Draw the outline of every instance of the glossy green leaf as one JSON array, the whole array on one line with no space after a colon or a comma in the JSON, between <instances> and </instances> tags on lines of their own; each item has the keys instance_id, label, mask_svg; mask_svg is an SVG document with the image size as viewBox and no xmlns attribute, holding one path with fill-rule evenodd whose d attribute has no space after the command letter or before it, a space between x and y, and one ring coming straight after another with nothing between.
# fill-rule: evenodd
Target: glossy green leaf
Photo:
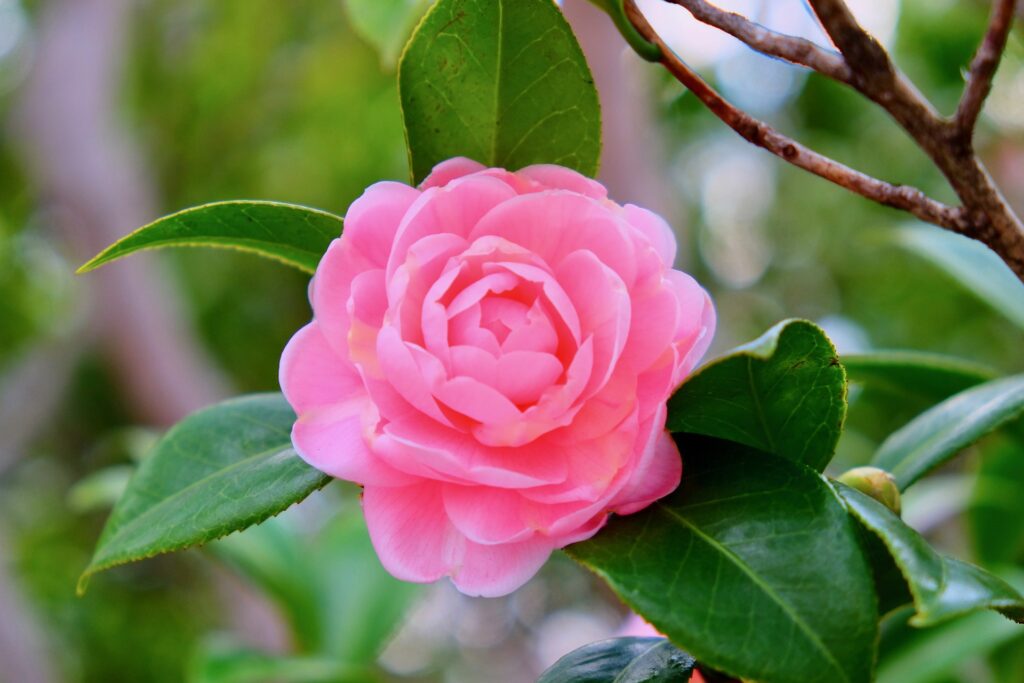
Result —
<instances>
[{"instance_id":1,"label":"glossy green leaf","mask_svg":"<svg viewBox=\"0 0 1024 683\"><path fill-rule=\"evenodd\" d=\"M431 0L346 0L345 4L354 29L378 51L383 66L389 70L394 67L403 48L418 21L428 8Z\"/></svg>"},{"instance_id":2,"label":"glossy green leaf","mask_svg":"<svg viewBox=\"0 0 1024 683\"><path fill-rule=\"evenodd\" d=\"M996 378L996 373L989 367L970 361L946 355L915 351L875 351L867 353L842 355L841 360L850 382L881 387L893 392L917 394L934 401L938 401L977 385Z\"/></svg>"},{"instance_id":3,"label":"glossy green leaf","mask_svg":"<svg viewBox=\"0 0 1024 683\"><path fill-rule=\"evenodd\" d=\"M902 491L931 470L953 457L962 449L1024 412L1024 375L1017 375L988 382L959 393L928 410L894 433L880 447L871 464L893 474Z\"/></svg>"},{"instance_id":4,"label":"glossy green leaf","mask_svg":"<svg viewBox=\"0 0 1024 683\"><path fill-rule=\"evenodd\" d=\"M664 638L648 637L621 637L589 644L564 656L542 674L536 683L685 683L690 680L696 661Z\"/></svg>"},{"instance_id":5,"label":"glossy green leaf","mask_svg":"<svg viewBox=\"0 0 1024 683\"><path fill-rule=\"evenodd\" d=\"M579 45L557 5L549 0L438 0L417 28L404 53L399 66L399 84L413 176L417 183L423 180L435 164L455 156L465 156L482 163L514 170L536 163L556 163L594 177L598 168L601 134L600 107L593 80Z\"/></svg>"},{"instance_id":6,"label":"glossy green leaf","mask_svg":"<svg viewBox=\"0 0 1024 683\"><path fill-rule=\"evenodd\" d=\"M308 273L313 273L320 259L332 240L341 235L343 223L342 218L326 212L302 206L266 201L227 201L190 208L162 218L133 232L112 245L79 268L78 273L88 272L136 251L168 247L211 247L235 249L260 255L286 264Z\"/></svg>"},{"instance_id":7,"label":"glossy green leaf","mask_svg":"<svg viewBox=\"0 0 1024 683\"><path fill-rule=\"evenodd\" d=\"M1024 563L1024 437L1021 433L1024 429L1018 428L988 444L979 459L979 464L970 498L967 520L976 556L985 565L1016 564Z\"/></svg>"},{"instance_id":8,"label":"glossy green leaf","mask_svg":"<svg viewBox=\"0 0 1024 683\"><path fill-rule=\"evenodd\" d=\"M1024 621L1024 598L1005 582L982 569L935 552L923 538L883 505L871 498L849 487L836 483L837 491L854 515L866 528L879 537L888 549L904 577L914 601L916 613L910 622L918 626L929 626L969 612L984 609L993 609L1016 621Z\"/></svg>"},{"instance_id":9,"label":"glossy green leaf","mask_svg":"<svg viewBox=\"0 0 1024 683\"><path fill-rule=\"evenodd\" d=\"M924 257L946 272L977 297L1024 330L1024 285L997 255L980 242L954 233L929 226L913 225L907 226L896 232L896 238L902 246Z\"/></svg>"},{"instance_id":10,"label":"glossy green leaf","mask_svg":"<svg viewBox=\"0 0 1024 683\"><path fill-rule=\"evenodd\" d=\"M331 478L305 464L291 448L290 431L295 415L281 394L263 394L234 399L194 413L168 431L141 465L108 520L94 554L78 585L81 592L92 574L114 566L210 541L269 518L326 484Z\"/></svg>"},{"instance_id":11,"label":"glossy green leaf","mask_svg":"<svg viewBox=\"0 0 1024 683\"><path fill-rule=\"evenodd\" d=\"M822 472L834 454L846 412L846 379L833 346L821 329L808 321L792 320L779 323L759 338L706 365L688 379L669 401L667 427L671 431L706 435L737 442L795 461Z\"/></svg>"},{"instance_id":12,"label":"glossy green leaf","mask_svg":"<svg viewBox=\"0 0 1024 683\"><path fill-rule=\"evenodd\" d=\"M738 444L690 436L679 443L686 462L681 486L676 492L639 513L614 519L594 539L568 547L569 553L606 580L633 609L700 662L737 677L755 679L763 683L865 683L871 679L878 620L873 582L858 540L858 529L829 483L807 467Z\"/></svg>"}]
</instances>

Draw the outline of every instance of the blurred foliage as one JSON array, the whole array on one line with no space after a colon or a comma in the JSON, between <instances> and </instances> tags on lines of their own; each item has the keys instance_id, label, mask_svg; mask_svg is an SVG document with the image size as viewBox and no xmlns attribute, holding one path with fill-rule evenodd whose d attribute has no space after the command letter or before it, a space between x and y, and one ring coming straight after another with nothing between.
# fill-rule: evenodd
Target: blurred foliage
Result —
<instances>
[{"instance_id":1,"label":"blurred foliage","mask_svg":"<svg viewBox=\"0 0 1024 683\"><path fill-rule=\"evenodd\" d=\"M166 212L225 198L273 199L310 205L339 213L372 181L409 178L397 91L377 52L353 29L343 0L142 0L134 12L124 76L123 111L149 162ZM784 316L818 319L843 350L910 348L953 354L1008 372L1024 369L1022 333L939 267L898 245L891 237L907 216L881 208L746 147L674 83L652 68L665 140L662 149L690 228L680 241L691 271L714 291L720 320L719 350L751 338ZM220 606L213 564L199 554L175 555L116 570L77 600L73 587L104 520L103 502L118 476L94 479L67 499L75 483L104 468L131 465L138 450L131 414L102 359L89 352L77 369L64 402L18 466L0 474L0 521L16 574L46 628L55 663L69 682L261 680L239 671L273 658L212 634L230 629ZM281 266L234 253L190 251L163 256L173 266L200 334L240 392L275 389L279 354L290 335L309 318L305 277ZM18 160L16 139L0 136L0 378L27 350L74 327L75 300L61 246ZM952 195L919 150L876 107L832 82L809 75L769 120L823 153L889 180L913 184L948 200ZM981 614L936 629L913 631L897 614L888 619L882 644L884 681L1017 683L1024 678L1024 640L996 615ZM934 534L939 545L970 545L980 563L1015 578L1021 556L1020 502L1024 497L1020 468L1024 439L1017 429L988 439L951 467L977 478L965 528L947 524ZM943 111L951 112L987 12L986 3L970 0L904 0L894 57ZM570 562L555 560L543 575L557 587L542 598L525 592L491 640L487 627L472 626L416 671L436 679L472 680L473 660L522 668L521 650L496 648L502 637L528 641L543 622L537 606L567 614L596 599L592 583ZM291 572L313 571L318 552L358 531L315 514L312 530L279 535L278 522L231 539L214 552L281 605L289 605ZM864 463L886 435L932 404L927 397L855 389L840 455L844 467ZM375 647L343 636L321 637L351 631L349 601L340 588L327 599L293 598L336 622L297 637L303 671L317 673L318 653L344 646L370 653ZM0 57L0 118L6 117L28 62L30 36L16 51ZM716 172L747 192L724 222L710 203ZM987 154L1024 145L1023 128L1002 128L991 118L983 120ZM360 631L367 639L384 638L399 608L385 601L378 616L383 635ZM1011 39L1008 65L1023 68L1024 42L1020 31ZM311 586L356 569L325 563ZM20 2L29 25L45 2ZM1014 535L1004 544L986 534L993 528ZM754 177L728 176L736 168L755 168ZM438 661L450 657L448 675L437 671ZM905 665L922 674L914 680L903 675ZM721 166L725 157L739 159L739 166Z\"/></svg>"}]
</instances>

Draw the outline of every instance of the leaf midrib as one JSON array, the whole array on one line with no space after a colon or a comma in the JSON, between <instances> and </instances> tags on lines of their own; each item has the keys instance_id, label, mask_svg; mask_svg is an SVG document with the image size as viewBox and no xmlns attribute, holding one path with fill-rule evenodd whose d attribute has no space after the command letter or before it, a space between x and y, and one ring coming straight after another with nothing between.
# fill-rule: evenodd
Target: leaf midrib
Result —
<instances>
[{"instance_id":1,"label":"leaf midrib","mask_svg":"<svg viewBox=\"0 0 1024 683\"><path fill-rule=\"evenodd\" d=\"M125 533L137 527L140 522L148 518L151 514L190 491L203 484L220 477L236 469L257 459L271 456L284 450L293 450L289 442L284 442L280 444L246 457L224 468L215 471L199 479L169 496L164 498L135 517L118 530L103 546L110 547L123 537ZM97 569L102 567L103 563L90 562L90 569ZM108 558L107 562L114 561Z\"/></svg>"},{"instance_id":2,"label":"leaf midrib","mask_svg":"<svg viewBox=\"0 0 1024 683\"><path fill-rule=\"evenodd\" d=\"M738 557L725 546L705 533L690 521L671 508L662 504L657 507L669 517L679 522L692 530L694 534L740 569L771 601L775 603L790 617L793 622L804 634L811 643L828 661L832 666L834 671L839 673L843 681L851 682L843 668L813 630L791 608L775 591L771 586L766 583L755 573Z\"/></svg>"}]
</instances>

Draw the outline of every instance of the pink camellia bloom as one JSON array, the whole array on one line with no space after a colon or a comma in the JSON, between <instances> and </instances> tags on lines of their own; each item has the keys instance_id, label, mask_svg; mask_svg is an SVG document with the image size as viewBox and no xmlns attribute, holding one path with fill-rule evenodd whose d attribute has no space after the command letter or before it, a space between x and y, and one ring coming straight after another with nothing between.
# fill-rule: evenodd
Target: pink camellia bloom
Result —
<instances>
[{"instance_id":1,"label":"pink camellia bloom","mask_svg":"<svg viewBox=\"0 0 1024 683\"><path fill-rule=\"evenodd\" d=\"M362 484L364 510L372 542L384 566L399 579L427 583L448 575L463 593L487 596L505 595L527 582L555 549L593 536L613 513L634 513L676 488L681 476L680 455L665 429L666 400L707 349L715 324L709 295L689 276L672 268L676 245L668 224L650 211L609 201L604 186L562 166L537 165L512 173L458 157L438 165L419 189L391 181L374 184L348 209L343 236L333 242L319 265L309 291L315 318L292 338L282 356L279 381L298 418L291 435L296 450L311 465L332 476Z\"/></svg>"}]
</instances>

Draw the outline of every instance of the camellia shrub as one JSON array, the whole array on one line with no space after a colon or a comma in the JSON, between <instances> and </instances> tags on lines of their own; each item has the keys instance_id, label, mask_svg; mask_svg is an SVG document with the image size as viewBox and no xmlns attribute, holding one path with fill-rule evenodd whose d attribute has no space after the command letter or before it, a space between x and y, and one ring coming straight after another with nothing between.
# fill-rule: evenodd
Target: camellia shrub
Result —
<instances>
[{"instance_id":1,"label":"camellia shrub","mask_svg":"<svg viewBox=\"0 0 1024 683\"><path fill-rule=\"evenodd\" d=\"M113 511L78 588L106 568L207 542L268 519L336 478L359 484L370 539L383 567L396 578L417 583L448 578L468 596L504 596L527 582L559 548L600 577L650 625L650 634L598 642L566 656L542 676L543 681L757 680L766 683L865 683L875 678L880 620L898 610L921 629L985 608L1024 622L1024 598L1000 577L935 550L900 518L900 492L1024 410L1024 376L995 377L956 360L909 352L840 357L823 331L808 320L783 320L750 343L698 366L715 333L715 306L698 281L673 267L677 246L669 224L645 208L617 203L595 177L601 148L600 105L586 61L558 6L550 0L437 0L418 24L401 57L398 72L412 183L380 182L368 188L342 218L312 208L264 201L230 201L187 209L137 230L82 266L86 272L139 250L170 246L230 247L273 259L310 274L311 323L296 332L281 356L279 393L241 397L197 412L167 432L140 467ZM839 52L766 30L704 2L677 1L697 17L764 52L808 67L852 87L888 110L947 175L963 206L947 207L916 190L873 179L804 148L726 102L666 46L631 2L601 1L631 47L650 61L659 62L717 116L753 143L840 186L988 244L994 268L1024 273L1024 232L970 148L971 134L1009 30L1015 3L998 1L956 117L939 119L839 0L810 2ZM842 434L849 381L923 386L935 405L883 442L871 466L825 477Z\"/></svg>"}]
</instances>

